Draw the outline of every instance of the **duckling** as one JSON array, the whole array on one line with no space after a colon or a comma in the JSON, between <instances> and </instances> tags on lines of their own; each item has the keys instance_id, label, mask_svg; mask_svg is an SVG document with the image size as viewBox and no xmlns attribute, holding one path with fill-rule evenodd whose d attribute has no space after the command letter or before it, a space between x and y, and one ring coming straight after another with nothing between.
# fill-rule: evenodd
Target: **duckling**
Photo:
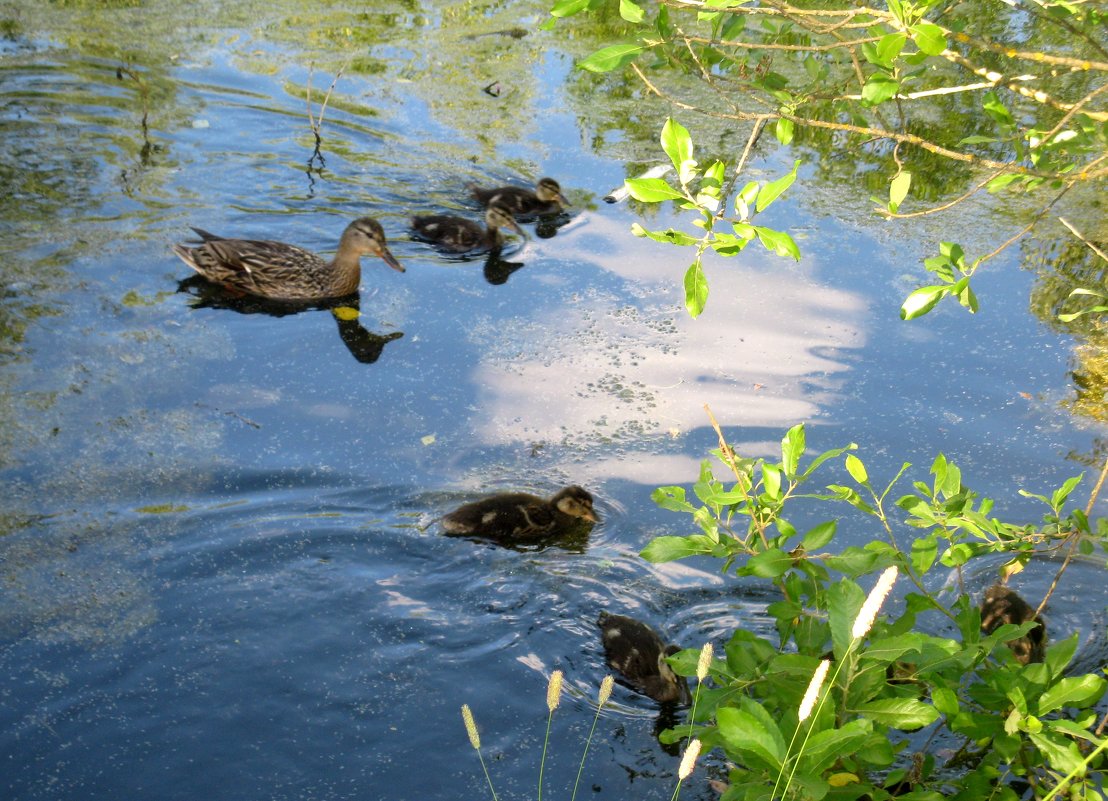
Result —
<instances>
[{"instance_id":1,"label":"duckling","mask_svg":"<svg viewBox=\"0 0 1108 801\"><path fill-rule=\"evenodd\" d=\"M635 688L660 703L691 703L691 698L686 679L675 674L665 658L682 649L675 645L666 645L656 632L647 625L629 617L601 612L597 621L608 665L619 673Z\"/></svg>"},{"instance_id":2,"label":"duckling","mask_svg":"<svg viewBox=\"0 0 1108 801\"><path fill-rule=\"evenodd\" d=\"M1008 642L1007 644L1021 664L1042 662L1045 655L1046 639L1045 623L1035 614L1035 610L1016 593L1003 585L997 584L986 590L983 597L981 608L981 627L983 632L990 634L1005 623L1020 624L1034 621L1040 624L1022 637Z\"/></svg>"},{"instance_id":3,"label":"duckling","mask_svg":"<svg viewBox=\"0 0 1108 801\"><path fill-rule=\"evenodd\" d=\"M490 205L485 216L486 229L471 220L455 216L443 215L417 216L412 219L412 228L419 237L435 244L446 250L463 253L479 250L494 250L500 247L503 241L499 228L507 228L522 236L526 236L513 217L511 212L502 205Z\"/></svg>"},{"instance_id":4,"label":"duckling","mask_svg":"<svg viewBox=\"0 0 1108 801\"><path fill-rule=\"evenodd\" d=\"M350 295L358 290L361 276L360 257L375 254L400 273L405 271L388 250L383 229L373 218L355 219L343 232L336 255L331 261L296 246L274 241L225 238L197 228L192 229L202 240L193 247L183 244L173 245L174 252L203 278L231 290L274 300L295 301L314 301Z\"/></svg>"},{"instance_id":5,"label":"duckling","mask_svg":"<svg viewBox=\"0 0 1108 801\"><path fill-rule=\"evenodd\" d=\"M592 495L581 487L575 485L564 488L548 499L524 493L501 493L464 505L441 518L443 528L449 535L479 535L494 539L511 540L538 539L572 530L582 521L594 523L599 521L594 509Z\"/></svg>"},{"instance_id":6,"label":"duckling","mask_svg":"<svg viewBox=\"0 0 1108 801\"><path fill-rule=\"evenodd\" d=\"M471 195L484 206L496 204L502 205L515 215L540 215L553 213L568 205L568 201L563 194L557 181L547 176L539 181L534 191L523 187L507 186L484 189L473 184L468 185Z\"/></svg>"}]
</instances>

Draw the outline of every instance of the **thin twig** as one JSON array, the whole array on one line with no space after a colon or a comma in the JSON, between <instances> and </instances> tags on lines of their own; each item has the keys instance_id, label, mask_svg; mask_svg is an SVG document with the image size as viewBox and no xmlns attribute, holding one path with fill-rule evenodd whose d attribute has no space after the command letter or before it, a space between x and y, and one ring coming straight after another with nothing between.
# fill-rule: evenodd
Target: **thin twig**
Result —
<instances>
[{"instance_id":1,"label":"thin twig","mask_svg":"<svg viewBox=\"0 0 1108 801\"><path fill-rule=\"evenodd\" d=\"M1065 217L1058 217L1060 222L1073 233L1073 235L1089 248L1103 260L1108 261L1108 256L1093 243L1086 239ZM1102 475L1101 481L1104 480Z\"/></svg>"},{"instance_id":2,"label":"thin twig","mask_svg":"<svg viewBox=\"0 0 1108 801\"><path fill-rule=\"evenodd\" d=\"M1004 171L995 171L982 180L962 195L946 203L928 209L907 213L893 213L883 208L877 208L878 213L888 219L905 219L937 213L944 211L970 198L998 176L1004 173Z\"/></svg>"}]
</instances>

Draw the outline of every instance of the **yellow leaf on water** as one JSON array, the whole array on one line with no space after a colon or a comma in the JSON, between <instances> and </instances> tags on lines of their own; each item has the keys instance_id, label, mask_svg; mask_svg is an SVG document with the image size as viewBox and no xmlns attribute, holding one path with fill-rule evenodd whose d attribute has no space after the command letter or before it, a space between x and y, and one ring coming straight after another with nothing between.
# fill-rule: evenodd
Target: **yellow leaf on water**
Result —
<instances>
[{"instance_id":1,"label":"yellow leaf on water","mask_svg":"<svg viewBox=\"0 0 1108 801\"><path fill-rule=\"evenodd\" d=\"M340 306L333 309L332 310L333 315L339 320L348 321L356 320L360 315L359 311L351 307L344 306Z\"/></svg>"},{"instance_id":2,"label":"yellow leaf on water","mask_svg":"<svg viewBox=\"0 0 1108 801\"><path fill-rule=\"evenodd\" d=\"M435 434L431 434L425 436L421 438L422 445L428 446L434 443L436 439Z\"/></svg>"}]
</instances>

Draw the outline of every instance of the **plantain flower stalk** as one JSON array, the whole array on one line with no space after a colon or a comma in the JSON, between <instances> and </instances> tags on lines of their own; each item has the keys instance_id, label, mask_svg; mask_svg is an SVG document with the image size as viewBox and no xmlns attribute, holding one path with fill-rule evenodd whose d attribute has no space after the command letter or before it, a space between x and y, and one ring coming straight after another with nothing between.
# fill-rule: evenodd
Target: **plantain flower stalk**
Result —
<instances>
[{"instance_id":1,"label":"plantain flower stalk","mask_svg":"<svg viewBox=\"0 0 1108 801\"><path fill-rule=\"evenodd\" d=\"M896 566L892 566L883 571L876 584L864 602L852 626L851 635L853 639L861 639L869 632L875 621L878 611L891 590L898 573Z\"/></svg>"},{"instance_id":2,"label":"plantain flower stalk","mask_svg":"<svg viewBox=\"0 0 1108 801\"><path fill-rule=\"evenodd\" d=\"M464 723L471 744L476 751L492 796L493 801L498 801L492 782L480 750L480 738L474 718L468 704L463 704L461 709Z\"/></svg>"},{"instance_id":3,"label":"plantain flower stalk","mask_svg":"<svg viewBox=\"0 0 1108 801\"><path fill-rule=\"evenodd\" d=\"M613 675L609 674L602 680L598 695L598 703L593 722L588 735L579 765L578 773L574 785L570 801L575 801L577 791L587 756L599 717L601 708L605 705L610 698L614 683Z\"/></svg>"},{"instance_id":4,"label":"plantain flower stalk","mask_svg":"<svg viewBox=\"0 0 1108 801\"><path fill-rule=\"evenodd\" d=\"M798 713L798 722L802 722L810 716L820 695L821 690L830 666L830 659L823 659L817 667L803 697Z\"/></svg>"},{"instance_id":5,"label":"plantain flower stalk","mask_svg":"<svg viewBox=\"0 0 1108 801\"><path fill-rule=\"evenodd\" d=\"M683 781L689 777L693 771L695 764L701 749L701 741L698 739L693 739L689 744L684 754L679 767L678 774L679 779Z\"/></svg>"},{"instance_id":6,"label":"plantain flower stalk","mask_svg":"<svg viewBox=\"0 0 1108 801\"><path fill-rule=\"evenodd\" d=\"M702 648L698 661L696 673L698 682L702 683L707 676L713 656L713 645L708 641Z\"/></svg>"}]
</instances>

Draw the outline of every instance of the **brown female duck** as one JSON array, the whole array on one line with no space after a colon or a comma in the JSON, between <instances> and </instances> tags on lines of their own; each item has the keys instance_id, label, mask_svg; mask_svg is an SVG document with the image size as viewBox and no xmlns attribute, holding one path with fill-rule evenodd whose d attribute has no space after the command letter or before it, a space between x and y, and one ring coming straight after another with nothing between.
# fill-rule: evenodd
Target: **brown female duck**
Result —
<instances>
[{"instance_id":1,"label":"brown female duck","mask_svg":"<svg viewBox=\"0 0 1108 801\"><path fill-rule=\"evenodd\" d=\"M548 499L525 493L500 493L462 506L441 519L443 528L448 534L482 536L497 540L518 542L543 538L571 531L583 521L594 523L599 521L593 507L593 496L581 487L574 485L564 488Z\"/></svg>"},{"instance_id":2,"label":"brown female duck","mask_svg":"<svg viewBox=\"0 0 1108 801\"><path fill-rule=\"evenodd\" d=\"M382 227L372 218L360 218L351 223L343 232L336 255L331 261L296 246L273 241L224 238L197 228L192 229L202 240L200 244L174 246L174 253L204 278L231 290L275 300L296 301L322 300L350 295L358 290L361 275L360 258L364 255L378 255L393 269L403 272L403 268L389 252Z\"/></svg>"},{"instance_id":3,"label":"brown female duck","mask_svg":"<svg viewBox=\"0 0 1108 801\"><path fill-rule=\"evenodd\" d=\"M516 216L550 214L558 211L563 207L569 205L558 184L554 179L547 177L539 181L534 191L523 187L509 186L490 188L481 188L472 184L468 187L473 197L484 206L496 204L503 206Z\"/></svg>"},{"instance_id":4,"label":"brown female duck","mask_svg":"<svg viewBox=\"0 0 1108 801\"><path fill-rule=\"evenodd\" d=\"M1023 664L1042 662L1045 655L1046 639L1045 624L1032 607L1028 604L1016 593L1003 585L997 584L986 590L983 597L981 608L981 628L984 633L990 634L1002 625L1010 623L1017 625L1033 621L1037 622L1038 626L1031 629L1024 636L1007 643L1018 661Z\"/></svg>"},{"instance_id":5,"label":"brown female duck","mask_svg":"<svg viewBox=\"0 0 1108 801\"><path fill-rule=\"evenodd\" d=\"M686 679L677 675L666 661L667 657L681 650L679 646L666 644L652 628L630 617L601 612L597 621L608 665L619 673L635 688L660 703L690 703L691 698Z\"/></svg>"},{"instance_id":6,"label":"brown female duck","mask_svg":"<svg viewBox=\"0 0 1108 801\"><path fill-rule=\"evenodd\" d=\"M483 250L493 250L499 248L503 241L500 229L507 228L522 236L526 236L513 217L510 211L499 205L493 205L487 209L485 217L486 228L471 220L456 216L444 215L417 216L412 219L412 228L420 238L433 243L445 250L461 253Z\"/></svg>"}]
</instances>

